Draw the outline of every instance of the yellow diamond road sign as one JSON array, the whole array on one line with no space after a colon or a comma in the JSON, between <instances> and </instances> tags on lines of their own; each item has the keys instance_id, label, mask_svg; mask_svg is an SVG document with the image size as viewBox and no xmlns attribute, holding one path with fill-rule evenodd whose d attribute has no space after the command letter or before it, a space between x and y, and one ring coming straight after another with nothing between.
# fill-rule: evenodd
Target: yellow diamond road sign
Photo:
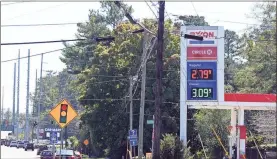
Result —
<instances>
[{"instance_id":1,"label":"yellow diamond road sign","mask_svg":"<svg viewBox=\"0 0 277 159\"><path fill-rule=\"evenodd\" d=\"M78 114L77 113L69 102L65 99L64 99L52 109L49 114L51 115L53 119L55 119L57 123L58 123L61 128L63 128L69 124Z\"/></svg>"}]
</instances>

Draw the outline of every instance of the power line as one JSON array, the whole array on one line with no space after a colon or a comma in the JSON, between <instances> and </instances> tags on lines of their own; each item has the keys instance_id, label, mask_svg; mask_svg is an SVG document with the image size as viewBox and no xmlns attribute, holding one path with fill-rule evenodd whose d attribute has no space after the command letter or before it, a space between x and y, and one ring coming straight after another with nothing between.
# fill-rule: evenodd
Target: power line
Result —
<instances>
[{"instance_id":1,"label":"power line","mask_svg":"<svg viewBox=\"0 0 277 159\"><path fill-rule=\"evenodd\" d=\"M79 23L49 23L47 24L23 24L9 25L1 25L1 27L24 27L39 26L53 26L68 25L75 25Z\"/></svg>"},{"instance_id":2,"label":"power line","mask_svg":"<svg viewBox=\"0 0 277 159\"><path fill-rule=\"evenodd\" d=\"M16 4L23 3L25 2L14 2L10 3L6 3L0 5L2 6L6 6Z\"/></svg>"},{"instance_id":3,"label":"power line","mask_svg":"<svg viewBox=\"0 0 277 159\"><path fill-rule=\"evenodd\" d=\"M67 40L61 40L45 41L41 41L27 42L11 43L1 43L1 45L24 45L33 44L37 44L52 43L67 42L74 41L78 41L87 40L89 39L69 39ZM115 38L111 36L109 37L98 37L94 39L91 40L99 41L112 40L116 39Z\"/></svg>"},{"instance_id":4,"label":"power line","mask_svg":"<svg viewBox=\"0 0 277 159\"><path fill-rule=\"evenodd\" d=\"M63 50L65 48L61 49L58 49L50 51L45 52L32 55L30 55L30 57L39 56L42 54L47 54L59 51ZM11 59L2 61L0 62L3 63L13 61L18 60L18 58L14 58L15 59ZM19 59L24 59L29 57L27 56L22 56L24 57L20 57Z\"/></svg>"},{"instance_id":5,"label":"power line","mask_svg":"<svg viewBox=\"0 0 277 159\"><path fill-rule=\"evenodd\" d=\"M50 6L49 7L34 11L33 13L31 12L32 13L28 12L30 13L24 13L16 16L8 19L4 19L4 21L7 21L15 19L19 17L25 16L31 14L32 14L43 11L57 7L67 4L69 2L66 2L61 4Z\"/></svg>"},{"instance_id":6,"label":"power line","mask_svg":"<svg viewBox=\"0 0 277 159\"><path fill-rule=\"evenodd\" d=\"M60 40L46 41L40 41L30 42L26 42L12 43L1 43L1 45L24 45L33 44L37 44L52 43L65 42L76 41L87 40L85 39L70 39L68 40Z\"/></svg>"}]
</instances>

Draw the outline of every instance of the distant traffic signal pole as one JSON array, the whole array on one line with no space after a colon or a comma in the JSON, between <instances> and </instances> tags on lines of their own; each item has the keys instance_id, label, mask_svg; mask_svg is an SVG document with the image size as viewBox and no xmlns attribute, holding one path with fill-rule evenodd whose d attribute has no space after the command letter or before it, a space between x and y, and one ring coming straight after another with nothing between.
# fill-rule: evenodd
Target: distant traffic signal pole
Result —
<instances>
[{"instance_id":1,"label":"distant traffic signal pole","mask_svg":"<svg viewBox=\"0 0 277 159\"><path fill-rule=\"evenodd\" d=\"M38 107L37 122L38 123L37 128L37 136L36 134L37 138L37 144L39 141L39 135L40 123L41 125L40 120L41 105L42 89L42 79L43 63L43 54L41 54L41 64L40 73L39 88L40 89L39 92L39 101L37 107Z\"/></svg>"}]
</instances>

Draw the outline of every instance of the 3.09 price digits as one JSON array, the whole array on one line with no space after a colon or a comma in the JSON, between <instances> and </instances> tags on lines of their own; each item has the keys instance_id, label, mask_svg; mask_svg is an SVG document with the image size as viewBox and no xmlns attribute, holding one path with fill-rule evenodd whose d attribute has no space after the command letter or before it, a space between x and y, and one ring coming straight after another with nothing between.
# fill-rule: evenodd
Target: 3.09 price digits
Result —
<instances>
[{"instance_id":1,"label":"3.09 price digits","mask_svg":"<svg viewBox=\"0 0 277 159\"><path fill-rule=\"evenodd\" d=\"M213 96L213 89L211 88L192 88L191 91L192 97L195 98L212 98Z\"/></svg>"}]
</instances>

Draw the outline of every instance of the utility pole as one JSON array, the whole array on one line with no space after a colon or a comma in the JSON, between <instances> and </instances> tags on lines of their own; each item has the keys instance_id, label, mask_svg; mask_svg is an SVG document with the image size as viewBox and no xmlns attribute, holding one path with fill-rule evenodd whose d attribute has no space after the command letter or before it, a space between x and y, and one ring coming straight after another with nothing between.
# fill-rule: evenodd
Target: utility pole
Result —
<instances>
[{"instance_id":1,"label":"utility pole","mask_svg":"<svg viewBox=\"0 0 277 159\"><path fill-rule=\"evenodd\" d=\"M29 141L29 98L30 94L29 89L30 73L30 49L28 49L28 63L27 78L27 88L26 103L26 122L25 133L24 138L25 136L25 140Z\"/></svg>"},{"instance_id":2,"label":"utility pole","mask_svg":"<svg viewBox=\"0 0 277 159\"><path fill-rule=\"evenodd\" d=\"M142 159L143 153L143 139L144 115L145 97L145 92L146 74L146 69L147 57L146 57L148 45L147 47L148 37L148 35L146 31L144 31L143 43L143 47L142 64L142 74L141 91L141 96L140 109L139 126L139 135L138 152L138 158L141 159Z\"/></svg>"},{"instance_id":3,"label":"utility pole","mask_svg":"<svg viewBox=\"0 0 277 159\"><path fill-rule=\"evenodd\" d=\"M42 79L43 63L43 54L41 54L41 64L40 73L39 88L40 88L39 95L38 111L37 118L38 121L36 122L38 123L37 128L37 136L36 134L37 138L37 142L38 144L39 137L40 121L40 115L41 105L42 89Z\"/></svg>"},{"instance_id":4,"label":"utility pole","mask_svg":"<svg viewBox=\"0 0 277 159\"><path fill-rule=\"evenodd\" d=\"M20 48L18 51L18 74L17 79L18 77L17 82L17 106L16 121L16 130L17 128L16 133L16 138L18 141L19 129L19 99L20 83Z\"/></svg>"},{"instance_id":5,"label":"utility pole","mask_svg":"<svg viewBox=\"0 0 277 159\"><path fill-rule=\"evenodd\" d=\"M130 117L129 115L130 121L130 130L134 129L133 128L133 92L132 94L133 86L133 76L130 76L130 77L129 81L130 79L129 94L130 108ZM132 155L132 147L130 143L130 147L131 157Z\"/></svg>"},{"instance_id":6,"label":"utility pole","mask_svg":"<svg viewBox=\"0 0 277 159\"><path fill-rule=\"evenodd\" d=\"M14 76L13 91L13 106L12 119L13 131L13 135L15 132L15 128L14 130L15 126L15 109L16 103L15 99L16 93L16 63L14 63Z\"/></svg>"},{"instance_id":7,"label":"utility pole","mask_svg":"<svg viewBox=\"0 0 277 159\"><path fill-rule=\"evenodd\" d=\"M35 82L35 94L34 95L35 99L33 105L33 114L32 112L33 116L34 118L37 114L37 104L36 106L37 102L37 99L36 101L37 97L37 70L36 68Z\"/></svg>"},{"instance_id":8,"label":"utility pole","mask_svg":"<svg viewBox=\"0 0 277 159\"><path fill-rule=\"evenodd\" d=\"M154 141L153 150L154 148L153 154L153 158L155 159L159 159L160 157L160 122L161 118L160 115L161 113L160 108L162 104L162 82L163 62L163 56L164 42L163 38L164 30L164 15L165 5L165 1L159 1L159 12L158 31L158 40L157 49L156 68L156 82L155 101L155 111L154 130Z\"/></svg>"}]
</instances>

